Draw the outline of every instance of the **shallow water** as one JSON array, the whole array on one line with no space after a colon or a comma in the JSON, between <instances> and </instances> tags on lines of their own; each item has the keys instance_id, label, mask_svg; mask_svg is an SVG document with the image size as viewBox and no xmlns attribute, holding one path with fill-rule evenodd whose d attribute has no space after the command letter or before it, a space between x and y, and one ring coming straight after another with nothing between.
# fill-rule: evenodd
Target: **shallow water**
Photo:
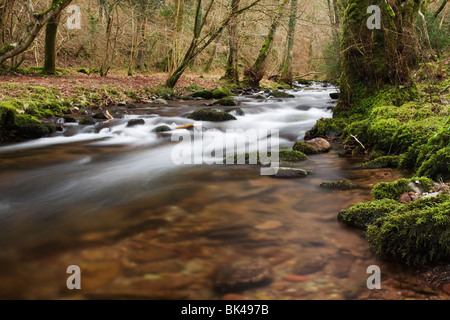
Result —
<instances>
[{"instance_id":1,"label":"shallow water","mask_svg":"<svg viewBox=\"0 0 450 320\"><path fill-rule=\"evenodd\" d=\"M240 165L173 164L173 150L178 144L171 141L171 134L155 134L150 131L161 124L173 128L191 123L184 116L203 102L181 103L171 107L144 107L134 110L134 114L98 127L67 126L66 131L58 136L25 143L0 147L0 298L37 299L85 298L202 299L220 299L224 295L213 289L212 276L217 265L255 258L271 265L274 274L272 283L239 292L241 299L392 299L438 297L435 293L421 293L412 273L404 268L379 261L370 253L362 232L339 224L335 219L339 211L352 205L370 199L371 186L382 181L392 181L402 177L401 173L392 169L374 170L355 170L355 165L364 160L339 157L337 146L329 154L310 156L306 162L289 164L309 171L313 174L301 179L287 180L260 175L260 166ZM296 99L258 101L249 97L238 98L245 115L226 123L202 123L208 143L232 142L238 134L229 129L278 130L280 138L273 146L285 148L300 140L319 118L330 117L333 103L328 94L337 88L317 86L290 91ZM70 264L80 266L82 273L82 290L71 291L66 288L67 268ZM382 290L371 291L366 288L367 267L378 264L382 270ZM358 188L348 191L326 191L318 187L321 181L350 179ZM297 264L315 259L320 259L320 267L300 278L290 278ZM145 118L145 126L129 128L125 124L132 118ZM246 146L250 150L257 150L261 143L270 139L266 135ZM194 145L193 154L200 155L206 146Z\"/></svg>"}]
</instances>

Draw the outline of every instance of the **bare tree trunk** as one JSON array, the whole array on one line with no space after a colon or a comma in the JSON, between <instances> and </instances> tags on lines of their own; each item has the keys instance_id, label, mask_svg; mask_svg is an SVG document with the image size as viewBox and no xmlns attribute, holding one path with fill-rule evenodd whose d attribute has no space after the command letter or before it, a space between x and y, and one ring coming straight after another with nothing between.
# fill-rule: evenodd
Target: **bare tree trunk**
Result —
<instances>
[{"instance_id":1,"label":"bare tree trunk","mask_svg":"<svg viewBox=\"0 0 450 320\"><path fill-rule=\"evenodd\" d=\"M58 13L48 21L46 28L45 45L45 52L43 72L46 74L53 75L56 73L56 42L58 26L61 17L61 13ZM55 4L56 0L53 0L53 4Z\"/></svg>"},{"instance_id":2,"label":"bare tree trunk","mask_svg":"<svg viewBox=\"0 0 450 320\"><path fill-rule=\"evenodd\" d=\"M206 73L209 73L212 67L214 61L216 57L220 44L222 41L223 36L224 32L222 32L222 34L217 38L216 43L208 61L204 69L205 74Z\"/></svg>"},{"instance_id":3,"label":"bare tree trunk","mask_svg":"<svg viewBox=\"0 0 450 320\"><path fill-rule=\"evenodd\" d=\"M286 4L290 0L282 0L279 4L278 10L277 14L273 20L267 36L263 45L260 50L259 54L254 63L252 67L245 71L245 75L246 77L244 81L249 85L253 87L259 87L260 82L265 74L265 68L266 60L272 48L275 35L279 25L280 21L283 16L285 9Z\"/></svg>"},{"instance_id":4,"label":"bare tree trunk","mask_svg":"<svg viewBox=\"0 0 450 320\"><path fill-rule=\"evenodd\" d=\"M237 17L233 17L230 21L228 28L229 32L229 51L226 69L226 72L223 78L233 83L239 83L238 57L238 22ZM232 0L232 12L239 10L240 0Z\"/></svg>"},{"instance_id":5,"label":"bare tree trunk","mask_svg":"<svg viewBox=\"0 0 450 320\"><path fill-rule=\"evenodd\" d=\"M281 66L281 81L287 84L292 85L293 80L292 77L292 67L293 53L295 38L295 34L297 22L298 0L291 0L291 4L289 26L286 43L286 48L282 65Z\"/></svg>"},{"instance_id":6,"label":"bare tree trunk","mask_svg":"<svg viewBox=\"0 0 450 320\"><path fill-rule=\"evenodd\" d=\"M169 54L168 70L170 74L176 67L180 61L181 51L181 37L183 29L184 23L184 11L185 7L184 0L176 0L176 13L172 43L171 54Z\"/></svg>"}]
</instances>

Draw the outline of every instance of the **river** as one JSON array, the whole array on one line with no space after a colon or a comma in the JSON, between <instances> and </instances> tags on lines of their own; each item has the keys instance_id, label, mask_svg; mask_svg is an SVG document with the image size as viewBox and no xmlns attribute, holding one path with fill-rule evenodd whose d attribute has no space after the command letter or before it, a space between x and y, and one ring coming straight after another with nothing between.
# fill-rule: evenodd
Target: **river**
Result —
<instances>
[{"instance_id":1,"label":"river","mask_svg":"<svg viewBox=\"0 0 450 320\"><path fill-rule=\"evenodd\" d=\"M425 299L431 294L419 291L413 274L404 267L378 261L369 250L363 232L338 223L336 217L339 211L359 202L370 200L370 190L377 182L397 180L403 173L391 169L371 170L356 170L355 166L364 159L339 156L339 144L327 154L309 156L309 160L291 165L310 171L310 175L300 179L279 179L262 175L258 165L236 165L174 164L172 151L179 143L170 141L176 127L192 123L185 116L206 101L172 103L167 106L138 106L134 109L123 108L124 116L98 127L66 124L64 132L48 138L0 147L0 298L29 299L221 299L225 294L215 289L213 278L217 267L240 261L261 261L271 267L273 274L270 283L246 289L224 298L271 299ZM337 88L317 83L309 87L299 86L289 92L296 98L280 99L241 96L236 98L244 114L233 112L239 120L220 123L203 122L203 129L211 136L226 141L235 137L237 129L250 130L279 130L279 148L289 148L312 128L318 119L332 116L333 100L329 97ZM382 271L382 290L369 290L366 285L367 267L378 264ZM347 178L359 187L348 191L328 191L318 187L321 182ZM71 275L66 272L70 265L80 266L82 290L67 290L66 279ZM315 261L317 267L300 276L295 271L308 261ZM174 131L168 133L152 133L153 128L165 124ZM138 118L146 120L144 125L127 128L127 121ZM248 147L254 150L267 136Z\"/></svg>"}]
</instances>

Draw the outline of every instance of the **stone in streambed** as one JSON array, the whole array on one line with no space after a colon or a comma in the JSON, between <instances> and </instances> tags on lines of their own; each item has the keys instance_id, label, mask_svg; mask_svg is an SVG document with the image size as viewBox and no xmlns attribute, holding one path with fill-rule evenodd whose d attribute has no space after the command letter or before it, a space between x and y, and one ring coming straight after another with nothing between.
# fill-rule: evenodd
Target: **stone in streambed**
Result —
<instances>
[{"instance_id":1,"label":"stone in streambed","mask_svg":"<svg viewBox=\"0 0 450 320\"><path fill-rule=\"evenodd\" d=\"M330 93L330 98L334 100L340 99L339 98L340 94L337 92L333 92L335 93Z\"/></svg>"},{"instance_id":2,"label":"stone in streambed","mask_svg":"<svg viewBox=\"0 0 450 320\"><path fill-rule=\"evenodd\" d=\"M128 254L128 259L134 262L139 263L144 263L162 261L177 257L177 253L173 251L157 247L148 247L148 248L137 250L130 251Z\"/></svg>"},{"instance_id":3,"label":"stone in streambed","mask_svg":"<svg viewBox=\"0 0 450 320\"><path fill-rule=\"evenodd\" d=\"M133 127L138 126L145 125L145 120L143 119L133 119L129 121L128 120L127 127Z\"/></svg>"},{"instance_id":4,"label":"stone in streambed","mask_svg":"<svg viewBox=\"0 0 450 320\"><path fill-rule=\"evenodd\" d=\"M165 125L161 125L163 126L159 126L152 130L152 133L159 133L168 132L172 130L171 128Z\"/></svg>"},{"instance_id":5,"label":"stone in streambed","mask_svg":"<svg viewBox=\"0 0 450 320\"><path fill-rule=\"evenodd\" d=\"M294 266L293 269L293 273L296 275L303 275L312 274L320 271L326 266L328 261L325 257L321 256L315 256L311 257L299 260Z\"/></svg>"},{"instance_id":6,"label":"stone in streambed","mask_svg":"<svg viewBox=\"0 0 450 320\"><path fill-rule=\"evenodd\" d=\"M282 224L280 221L276 220L269 220L271 221L267 221L261 224L256 225L255 228L259 230L269 230L278 228L283 225Z\"/></svg>"},{"instance_id":7,"label":"stone in streambed","mask_svg":"<svg viewBox=\"0 0 450 320\"><path fill-rule=\"evenodd\" d=\"M246 260L244 261L235 261L218 266L215 270L213 276L213 283L216 290L225 293L236 293L247 289L269 284L273 279L273 271L269 263L259 260Z\"/></svg>"},{"instance_id":8,"label":"stone in streambed","mask_svg":"<svg viewBox=\"0 0 450 320\"><path fill-rule=\"evenodd\" d=\"M316 150L316 153L325 153L331 150L332 147L330 143L326 140L322 138L316 138L314 139L305 141L305 143L315 150Z\"/></svg>"},{"instance_id":9,"label":"stone in streambed","mask_svg":"<svg viewBox=\"0 0 450 320\"><path fill-rule=\"evenodd\" d=\"M85 263L79 265L82 273L82 286L83 290L93 290L104 286L112 281L119 276L120 272L120 266L119 262L115 261L106 261L102 262Z\"/></svg>"},{"instance_id":10,"label":"stone in streambed","mask_svg":"<svg viewBox=\"0 0 450 320\"><path fill-rule=\"evenodd\" d=\"M306 276L294 275L288 275L283 278L286 280L292 282L302 282L306 280L307 280L307 278Z\"/></svg>"},{"instance_id":11,"label":"stone in streambed","mask_svg":"<svg viewBox=\"0 0 450 320\"><path fill-rule=\"evenodd\" d=\"M229 113L211 110L201 109L203 110L197 110L190 114L187 118L197 121L201 121L220 122L233 120L237 120L238 119Z\"/></svg>"},{"instance_id":12,"label":"stone in streambed","mask_svg":"<svg viewBox=\"0 0 450 320\"><path fill-rule=\"evenodd\" d=\"M227 97L223 98L214 102L213 105L216 106L237 106L237 104L232 97Z\"/></svg>"},{"instance_id":13,"label":"stone in streambed","mask_svg":"<svg viewBox=\"0 0 450 320\"><path fill-rule=\"evenodd\" d=\"M323 182L319 185L321 188L333 190L348 190L356 188L357 186L347 180L341 180L337 181L327 181Z\"/></svg>"},{"instance_id":14,"label":"stone in streambed","mask_svg":"<svg viewBox=\"0 0 450 320\"><path fill-rule=\"evenodd\" d=\"M278 167L278 172L273 176L274 178L285 179L289 179L302 178L307 176L308 175L308 171L303 169L293 168L280 167L279 169Z\"/></svg>"}]
</instances>

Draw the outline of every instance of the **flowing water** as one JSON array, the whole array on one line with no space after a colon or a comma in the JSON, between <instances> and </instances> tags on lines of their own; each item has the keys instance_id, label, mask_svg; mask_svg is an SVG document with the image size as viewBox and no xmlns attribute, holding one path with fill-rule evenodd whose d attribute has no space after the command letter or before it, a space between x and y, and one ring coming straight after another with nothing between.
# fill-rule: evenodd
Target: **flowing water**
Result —
<instances>
[{"instance_id":1,"label":"flowing water","mask_svg":"<svg viewBox=\"0 0 450 320\"><path fill-rule=\"evenodd\" d=\"M224 296L213 287L213 274L217 266L243 260L262 261L273 268L273 280L266 285L244 290L238 298L259 299L391 299L428 297L429 293L419 292L413 275L402 267L386 264L374 258L361 231L349 228L336 221L338 211L370 198L370 191L375 183L401 178L401 173L391 169L373 170L355 170L355 165L363 160L338 156L338 145L330 153L310 156L307 161L290 165L312 172L306 178L285 180L262 175L257 165L239 165L175 164L173 160L174 149L180 144L170 140L175 128L192 122L184 116L205 102L195 101L160 107L142 106L134 110L123 109L124 117L95 127L84 127L67 124L63 133L45 139L0 147L0 298L39 299L84 298L203 299L219 299ZM214 144L235 139L239 132L229 130L279 130L279 148L286 148L303 139L306 131L312 128L318 119L331 117L333 104L329 94L337 88L317 84L307 88L302 87L289 91L295 98L258 100L246 95L237 98L244 115L232 110L238 120L220 123L203 122L206 140ZM379 265L383 271L382 290L371 291L366 288L367 268L371 265ZM328 191L317 187L321 182L348 178L359 187L349 191ZM66 288L67 266L76 265L81 268L82 289L71 291ZM302 276L293 276L297 267L309 261L316 261L316 268ZM127 121L135 118L145 119L145 125L127 128ZM174 130L163 134L152 133L153 128L165 124ZM247 146L251 151L270 139L265 135ZM201 154L205 146L194 145L193 154Z\"/></svg>"}]
</instances>

